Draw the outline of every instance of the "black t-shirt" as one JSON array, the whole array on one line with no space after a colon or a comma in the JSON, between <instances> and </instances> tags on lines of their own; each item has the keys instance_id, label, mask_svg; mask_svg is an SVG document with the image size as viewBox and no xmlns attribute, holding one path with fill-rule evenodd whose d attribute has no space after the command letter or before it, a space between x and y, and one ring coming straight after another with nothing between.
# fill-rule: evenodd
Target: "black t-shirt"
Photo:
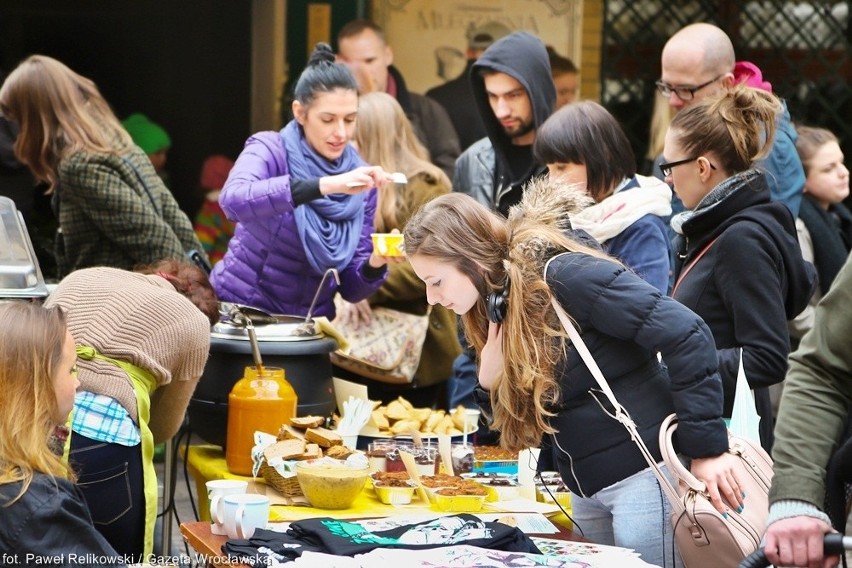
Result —
<instances>
[{"instance_id":1,"label":"black t-shirt","mask_svg":"<svg viewBox=\"0 0 852 568\"><path fill-rule=\"evenodd\" d=\"M294 559L307 550L351 557L380 547L410 549L425 549L462 544L497 550L540 554L539 550L529 537L517 528L498 522L485 522L471 514L459 514L441 517L384 531L369 532L357 523L329 518L313 518L292 523L286 533L258 529L250 540L230 540L222 547L225 552L255 566L266 566L265 556L258 551L261 547L269 549L281 561Z\"/></svg>"}]
</instances>

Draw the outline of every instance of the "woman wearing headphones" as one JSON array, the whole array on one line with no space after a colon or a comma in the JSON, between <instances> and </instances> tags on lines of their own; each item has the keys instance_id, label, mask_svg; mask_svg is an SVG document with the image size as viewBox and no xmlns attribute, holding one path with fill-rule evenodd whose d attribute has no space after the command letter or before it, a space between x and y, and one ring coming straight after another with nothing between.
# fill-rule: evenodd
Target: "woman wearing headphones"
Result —
<instances>
[{"instance_id":1,"label":"woman wearing headphones","mask_svg":"<svg viewBox=\"0 0 852 568\"><path fill-rule=\"evenodd\" d=\"M442 305L461 315L468 339L478 354L479 399L506 449L515 450L550 443L563 480L571 490L573 517L580 531L594 542L632 548L651 564L669 567L682 565L673 555L670 507L655 476L621 424L608 415L609 404L598 393L597 384L569 342L550 301L553 297L570 314L616 395L637 424L644 441L660 461L657 440L660 425L669 413L677 413L679 450L691 460L691 472L706 483L714 505L720 510L743 507L743 495L729 463L727 434L722 417L722 391L712 337L701 319L607 255L566 237L570 214L587 205L588 198L575 188L556 181L539 180L526 187L522 202L504 219L465 195L455 193L435 198L410 219L404 230L406 253L417 276L425 282L429 303Z\"/></svg>"}]
</instances>

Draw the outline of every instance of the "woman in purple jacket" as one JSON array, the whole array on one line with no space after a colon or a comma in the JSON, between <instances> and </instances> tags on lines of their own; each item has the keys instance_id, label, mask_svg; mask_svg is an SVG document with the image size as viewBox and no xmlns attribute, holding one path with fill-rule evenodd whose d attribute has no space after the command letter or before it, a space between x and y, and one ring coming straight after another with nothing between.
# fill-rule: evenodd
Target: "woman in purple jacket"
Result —
<instances>
[{"instance_id":1,"label":"woman in purple jacket","mask_svg":"<svg viewBox=\"0 0 852 568\"><path fill-rule=\"evenodd\" d=\"M333 295L339 291L345 300L356 302L369 296L382 285L386 275L386 258L373 253L371 239L376 201L376 188L390 178L379 166L367 166L350 143L354 131L358 106L357 82L345 65L335 63L333 52L327 44L319 43L294 88L293 113L295 117L279 132L262 132L250 137L236 162L220 195L220 203L228 218L238 224L223 260L214 267L211 279L219 299L264 309L274 314L306 315L325 272L333 267L339 272L340 284L328 277L320 293L312 315L334 317Z\"/></svg>"}]
</instances>

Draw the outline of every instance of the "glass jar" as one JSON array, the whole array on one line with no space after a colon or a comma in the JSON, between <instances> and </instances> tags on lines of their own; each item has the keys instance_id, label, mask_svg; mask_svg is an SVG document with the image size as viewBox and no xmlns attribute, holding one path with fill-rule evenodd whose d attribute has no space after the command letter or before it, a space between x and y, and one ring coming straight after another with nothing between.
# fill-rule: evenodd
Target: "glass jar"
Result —
<instances>
[{"instance_id":1,"label":"glass jar","mask_svg":"<svg viewBox=\"0 0 852 568\"><path fill-rule=\"evenodd\" d=\"M283 368L246 366L243 378L236 382L229 395L227 428L226 459L228 470L234 474L248 476L252 474L253 462L251 452L254 445L254 431L260 431L273 435L277 434L282 425L289 423L290 418L295 417L297 410L297 396L291 384L287 382Z\"/></svg>"}]
</instances>

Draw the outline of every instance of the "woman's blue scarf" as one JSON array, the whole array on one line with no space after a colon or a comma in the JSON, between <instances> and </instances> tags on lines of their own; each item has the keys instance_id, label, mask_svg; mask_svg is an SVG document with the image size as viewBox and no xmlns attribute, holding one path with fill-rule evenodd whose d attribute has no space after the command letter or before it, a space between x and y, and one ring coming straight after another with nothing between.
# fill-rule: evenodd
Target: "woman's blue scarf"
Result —
<instances>
[{"instance_id":1,"label":"woman's blue scarf","mask_svg":"<svg viewBox=\"0 0 852 568\"><path fill-rule=\"evenodd\" d=\"M327 195L300 205L294 209L294 214L297 230L309 263L320 274L333 267L341 271L347 266L355 254L360 238L364 220L364 192L356 195L338 194ZM307 180L344 173L366 164L351 145L347 145L342 155L335 161L329 161L311 148L304 136L302 128L296 120L291 120L280 132L286 152L291 179Z\"/></svg>"}]
</instances>

